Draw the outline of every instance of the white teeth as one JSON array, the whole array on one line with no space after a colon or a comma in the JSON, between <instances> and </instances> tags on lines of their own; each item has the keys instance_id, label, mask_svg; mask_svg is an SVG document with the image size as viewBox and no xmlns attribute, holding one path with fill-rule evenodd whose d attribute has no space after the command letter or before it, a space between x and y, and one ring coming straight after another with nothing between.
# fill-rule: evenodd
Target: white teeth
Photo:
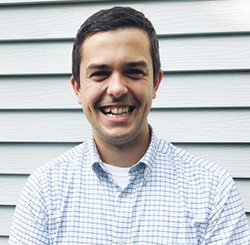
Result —
<instances>
[{"instance_id":1,"label":"white teeth","mask_svg":"<svg viewBox=\"0 0 250 245\"><path fill-rule=\"evenodd\" d=\"M111 110L111 109L107 107L104 109L105 113L109 113Z\"/></svg>"},{"instance_id":2,"label":"white teeth","mask_svg":"<svg viewBox=\"0 0 250 245\"><path fill-rule=\"evenodd\" d=\"M105 107L104 110L105 114L110 117L122 116L126 116L129 115L129 106L125 106L127 107Z\"/></svg>"},{"instance_id":3,"label":"white teeth","mask_svg":"<svg viewBox=\"0 0 250 245\"><path fill-rule=\"evenodd\" d=\"M118 109L118 114L121 114L123 111L123 109L121 108Z\"/></svg>"},{"instance_id":4,"label":"white teeth","mask_svg":"<svg viewBox=\"0 0 250 245\"><path fill-rule=\"evenodd\" d=\"M124 108L121 107L119 108L114 108L110 109L111 113L113 114L117 114L118 115L119 114L128 113L129 109L128 107L122 107Z\"/></svg>"}]
</instances>

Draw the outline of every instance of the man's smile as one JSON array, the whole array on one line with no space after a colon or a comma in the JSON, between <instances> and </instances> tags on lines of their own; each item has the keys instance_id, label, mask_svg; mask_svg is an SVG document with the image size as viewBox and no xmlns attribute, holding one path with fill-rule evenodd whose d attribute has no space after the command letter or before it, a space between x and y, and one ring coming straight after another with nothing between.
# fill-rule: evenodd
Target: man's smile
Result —
<instances>
[{"instance_id":1,"label":"man's smile","mask_svg":"<svg viewBox=\"0 0 250 245\"><path fill-rule=\"evenodd\" d=\"M100 111L109 117L113 117L111 118L118 117L124 117L129 116L136 107L134 106L105 106L100 108Z\"/></svg>"}]
</instances>

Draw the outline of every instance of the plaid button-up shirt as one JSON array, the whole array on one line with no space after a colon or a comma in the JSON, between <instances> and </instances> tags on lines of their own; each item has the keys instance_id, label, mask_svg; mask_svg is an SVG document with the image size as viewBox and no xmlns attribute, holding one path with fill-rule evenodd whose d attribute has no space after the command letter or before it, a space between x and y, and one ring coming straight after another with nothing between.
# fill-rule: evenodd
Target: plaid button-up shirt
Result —
<instances>
[{"instance_id":1,"label":"plaid button-up shirt","mask_svg":"<svg viewBox=\"0 0 250 245\"><path fill-rule=\"evenodd\" d=\"M152 131L151 142L147 152L139 162L131 168L129 172L130 180L128 186L122 190L114 181L111 176L102 166L98 152L92 137L87 141L69 151L60 157L38 169L29 178L23 190L17 205L11 230L9 244L19 245L62 244L155 244L213 244L220 245L225 244L240 245L249 244L249 229L236 186L230 175L222 167L188 153L163 140L158 140Z\"/></svg>"}]
</instances>

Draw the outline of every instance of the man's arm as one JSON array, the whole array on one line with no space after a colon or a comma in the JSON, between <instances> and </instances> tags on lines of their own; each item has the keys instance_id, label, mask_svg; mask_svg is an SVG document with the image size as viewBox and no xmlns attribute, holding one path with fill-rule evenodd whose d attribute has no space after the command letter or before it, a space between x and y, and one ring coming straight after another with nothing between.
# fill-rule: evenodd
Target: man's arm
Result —
<instances>
[{"instance_id":1,"label":"man's arm","mask_svg":"<svg viewBox=\"0 0 250 245\"><path fill-rule=\"evenodd\" d=\"M42 191L41 190L39 181L35 174L30 176L23 189L16 207L12 225L10 233L9 244L18 245L34 245L49 244L49 240L48 229L47 224L48 218Z\"/></svg>"},{"instance_id":2,"label":"man's arm","mask_svg":"<svg viewBox=\"0 0 250 245\"><path fill-rule=\"evenodd\" d=\"M250 244L250 233L246 217L239 194L234 182L230 175L226 173L226 178L221 179L219 182L210 215L210 220L205 237L203 244L206 245L210 244L237 245L246 245Z\"/></svg>"}]
</instances>

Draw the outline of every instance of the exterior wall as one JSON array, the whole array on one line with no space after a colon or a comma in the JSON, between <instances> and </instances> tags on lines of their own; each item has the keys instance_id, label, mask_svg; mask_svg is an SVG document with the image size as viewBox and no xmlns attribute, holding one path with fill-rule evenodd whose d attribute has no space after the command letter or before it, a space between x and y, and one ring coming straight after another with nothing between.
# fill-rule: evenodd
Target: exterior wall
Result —
<instances>
[{"instance_id":1,"label":"exterior wall","mask_svg":"<svg viewBox=\"0 0 250 245\"><path fill-rule=\"evenodd\" d=\"M156 1L135 1L128 4L117 1L82 1L16 0L0 0L0 173L0 244L6 244L14 208L19 194L29 174L38 167L86 139L90 132L90 127L75 99L70 83L72 41L78 28L85 19L97 10L117 5L128 5L143 11L155 26L160 39L161 58L164 77L149 117L150 122L154 127L158 135L193 153L218 163L230 171L236 182L242 197L245 209L250 221L250 71L250 0Z\"/></svg>"}]
</instances>

